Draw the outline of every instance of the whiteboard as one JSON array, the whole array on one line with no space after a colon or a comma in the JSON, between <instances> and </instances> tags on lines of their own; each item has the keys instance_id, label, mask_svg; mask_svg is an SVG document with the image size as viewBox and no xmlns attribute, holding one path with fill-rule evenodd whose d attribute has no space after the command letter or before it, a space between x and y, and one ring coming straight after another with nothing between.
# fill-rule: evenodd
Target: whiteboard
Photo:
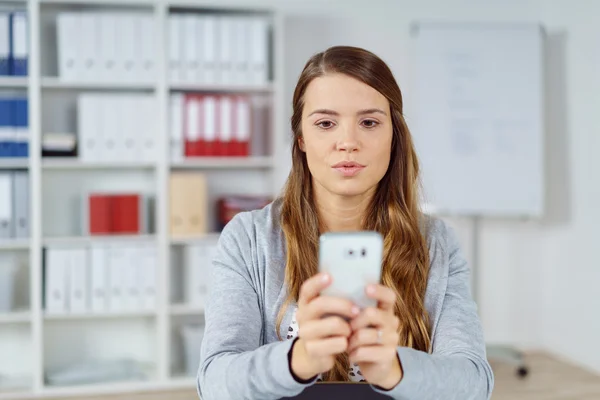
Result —
<instances>
[{"instance_id":1,"label":"whiteboard","mask_svg":"<svg viewBox=\"0 0 600 400\"><path fill-rule=\"evenodd\" d=\"M442 214L511 217L540 217L544 209L543 73L543 31L538 24L498 24L420 23L413 26L411 32L411 75L410 90L405 96L405 116L415 144L421 166L424 202L430 210Z\"/></svg>"}]
</instances>

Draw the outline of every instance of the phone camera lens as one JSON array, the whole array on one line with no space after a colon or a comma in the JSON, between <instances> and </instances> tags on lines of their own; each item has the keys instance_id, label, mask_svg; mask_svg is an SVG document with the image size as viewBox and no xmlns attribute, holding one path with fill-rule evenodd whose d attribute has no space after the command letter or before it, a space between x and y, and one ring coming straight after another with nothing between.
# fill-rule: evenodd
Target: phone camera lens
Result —
<instances>
[{"instance_id":1,"label":"phone camera lens","mask_svg":"<svg viewBox=\"0 0 600 400\"><path fill-rule=\"evenodd\" d=\"M353 255L353 251L351 248L349 251L348 249L348 253L351 257Z\"/></svg>"},{"instance_id":2,"label":"phone camera lens","mask_svg":"<svg viewBox=\"0 0 600 400\"><path fill-rule=\"evenodd\" d=\"M367 251L365 251L367 250L363 248L361 252L361 254L363 257L366 256Z\"/></svg>"}]
</instances>

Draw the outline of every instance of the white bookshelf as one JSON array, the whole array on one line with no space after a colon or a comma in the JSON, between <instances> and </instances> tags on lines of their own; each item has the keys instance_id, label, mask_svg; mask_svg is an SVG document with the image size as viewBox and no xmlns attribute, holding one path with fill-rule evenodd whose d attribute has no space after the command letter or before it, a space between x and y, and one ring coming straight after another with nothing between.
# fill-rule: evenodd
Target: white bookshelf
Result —
<instances>
[{"instance_id":1,"label":"white bookshelf","mask_svg":"<svg viewBox=\"0 0 600 400\"><path fill-rule=\"evenodd\" d=\"M218 232L192 237L169 237L169 175L175 171L201 171L207 175L210 207L223 194L253 194L274 196L280 191L275 172L278 149L284 148L288 129L283 114L285 109L282 59L283 17L276 9L262 8L258 10L243 4L238 8L231 2L224 5L217 1L121 0L31 0L9 4L27 9L29 24L29 76L21 78L0 77L0 91L19 90L29 97L30 150L28 159L0 159L0 170L28 169L30 181L30 239L0 240L0 252L14 253L26 260L24 294L17 311L0 314L0 399L50 398L136 392L145 390L195 388L195 377L183 374L182 353L173 349L180 345L177 330L183 323L203 321L204 309L183 303L181 294L174 294L172 282L180 280L180 266L174 264L173 254L180 253L187 246L218 239ZM43 307L43 249L49 246L87 246L96 243L151 243L157 246L157 308L149 311L55 314L47 314ZM210 85L192 82L172 82L168 77L168 17L170 13L222 12L231 13L256 13L270 17L273 38L271 66L275 79L264 85ZM150 82L129 82L71 81L60 78L57 71L56 37L51 33L59 12L73 10L122 12L141 11L152 15L157 34L157 80ZM88 93L143 93L152 95L158 106L156 116L159 135L157 158L146 162L88 162L67 158L41 158L41 137L46 132L76 132L72 111L77 94ZM241 93L272 97L271 126L268 138L269 154L259 154L246 157L210 157L171 160L170 155L169 97L178 92ZM90 189L107 190L130 190L155 193L154 233L144 235L102 236L81 236L79 231L81 212L66 201L78 192ZM80 360L77 354L86 352L93 354L128 354L149 366L148 379L61 387L49 385L45 376L54 366Z\"/></svg>"}]
</instances>

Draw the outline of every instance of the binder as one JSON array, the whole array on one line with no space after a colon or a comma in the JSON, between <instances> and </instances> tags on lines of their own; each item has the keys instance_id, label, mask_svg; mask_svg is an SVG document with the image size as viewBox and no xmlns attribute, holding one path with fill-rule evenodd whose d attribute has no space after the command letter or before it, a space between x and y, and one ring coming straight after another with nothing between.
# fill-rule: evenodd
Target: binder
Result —
<instances>
[{"instance_id":1,"label":"binder","mask_svg":"<svg viewBox=\"0 0 600 400\"><path fill-rule=\"evenodd\" d=\"M177 14L173 14L169 16L168 23L168 35L169 45L168 49L169 55L169 73L170 81L174 83L182 81L181 73L182 55L182 41L180 35L181 16Z\"/></svg>"},{"instance_id":2,"label":"binder","mask_svg":"<svg viewBox=\"0 0 600 400\"><path fill-rule=\"evenodd\" d=\"M69 309L68 299L69 285L68 278L69 276L68 249L58 248L47 248L45 252L44 287L45 314L66 314Z\"/></svg>"},{"instance_id":3,"label":"binder","mask_svg":"<svg viewBox=\"0 0 600 400\"><path fill-rule=\"evenodd\" d=\"M13 113L14 128L13 132L14 136L14 142L12 148L13 157L28 157L29 151L29 126L28 103L28 98L17 98L13 100Z\"/></svg>"},{"instance_id":4,"label":"binder","mask_svg":"<svg viewBox=\"0 0 600 400\"><path fill-rule=\"evenodd\" d=\"M198 48L197 41L201 40L197 35L197 17L193 14L186 14L181 17L181 22L179 26L180 36L182 39L182 69L181 80L188 82L195 82L198 68Z\"/></svg>"},{"instance_id":5,"label":"binder","mask_svg":"<svg viewBox=\"0 0 600 400\"><path fill-rule=\"evenodd\" d=\"M98 15L100 28L99 30L100 34L99 46L100 58L100 74L99 79L106 81L114 80L118 76L117 71L117 42L120 40L117 35L117 29L116 25L117 19L115 13L103 13Z\"/></svg>"},{"instance_id":6,"label":"binder","mask_svg":"<svg viewBox=\"0 0 600 400\"><path fill-rule=\"evenodd\" d=\"M236 156L245 157L249 155L249 146L251 131L250 133L251 119L251 110L249 97L245 95L237 95L235 101L235 124L233 141L232 145L233 151L233 155Z\"/></svg>"},{"instance_id":7,"label":"binder","mask_svg":"<svg viewBox=\"0 0 600 400\"><path fill-rule=\"evenodd\" d=\"M15 12L10 14L11 32L11 65L10 67L12 76L28 76L28 61L29 51L28 30L27 26L28 22L26 13L22 12Z\"/></svg>"},{"instance_id":8,"label":"binder","mask_svg":"<svg viewBox=\"0 0 600 400\"><path fill-rule=\"evenodd\" d=\"M199 36L203 38L202 45L203 53L202 51L203 71L203 83L208 84L214 84L218 82L218 72L219 68L217 56L217 49L219 49L220 45L218 41L217 21L217 17L213 15L206 15L201 17L201 26L203 30L203 34Z\"/></svg>"},{"instance_id":9,"label":"binder","mask_svg":"<svg viewBox=\"0 0 600 400\"><path fill-rule=\"evenodd\" d=\"M117 100L119 111L120 120L117 126L119 130L117 147L119 148L118 153L118 158L123 160L132 161L141 161L144 148L143 140L145 135L145 132L141 125L143 118L151 118L150 114L144 114L144 109L140 107L141 101L139 98L133 95L127 95L123 94Z\"/></svg>"},{"instance_id":10,"label":"binder","mask_svg":"<svg viewBox=\"0 0 600 400\"><path fill-rule=\"evenodd\" d=\"M79 35L80 45L78 55L82 60L80 74L82 80L87 82L99 79L102 75L102 70L100 66L100 57L98 53L99 43L100 18L96 13L86 12L79 13L80 32L73 32L73 35ZM72 40L72 37L67 37L68 41Z\"/></svg>"},{"instance_id":11,"label":"binder","mask_svg":"<svg viewBox=\"0 0 600 400\"><path fill-rule=\"evenodd\" d=\"M88 221L88 227L86 231L90 235L109 235L112 231L111 220L111 197L107 194L93 193L88 195L87 204L88 202L88 217L83 219Z\"/></svg>"},{"instance_id":12,"label":"binder","mask_svg":"<svg viewBox=\"0 0 600 400\"><path fill-rule=\"evenodd\" d=\"M89 307L88 296L87 283L89 279L87 260L85 248L74 248L72 249L66 250L65 254L68 261L69 289L68 291L69 295L69 313L83 313L87 312Z\"/></svg>"},{"instance_id":13,"label":"binder","mask_svg":"<svg viewBox=\"0 0 600 400\"><path fill-rule=\"evenodd\" d=\"M0 173L0 239L7 239L13 237L13 208L12 183L11 174L8 172Z\"/></svg>"},{"instance_id":14,"label":"binder","mask_svg":"<svg viewBox=\"0 0 600 400\"><path fill-rule=\"evenodd\" d=\"M183 116L184 96L182 93L175 93L170 96L169 110L170 110L170 157L172 161L179 161L183 158L184 154Z\"/></svg>"},{"instance_id":15,"label":"binder","mask_svg":"<svg viewBox=\"0 0 600 400\"><path fill-rule=\"evenodd\" d=\"M111 201L111 217L110 215L111 232L119 234L137 234L141 233L141 223L142 217L141 196L138 194L117 194L112 196Z\"/></svg>"},{"instance_id":16,"label":"binder","mask_svg":"<svg viewBox=\"0 0 600 400\"><path fill-rule=\"evenodd\" d=\"M207 289L203 274L205 270L204 265L208 258L208 248L203 244L196 244L185 247L184 264L184 278L185 282L184 299L187 304L196 308L202 309L205 305L205 295Z\"/></svg>"},{"instance_id":17,"label":"binder","mask_svg":"<svg viewBox=\"0 0 600 400\"><path fill-rule=\"evenodd\" d=\"M170 199L169 203L170 207L169 213L170 217L170 231L172 236L177 237L183 237L196 236L207 233L208 224L207 193L207 181L205 175L201 173L181 172L173 172L170 178Z\"/></svg>"},{"instance_id":18,"label":"binder","mask_svg":"<svg viewBox=\"0 0 600 400\"><path fill-rule=\"evenodd\" d=\"M29 184L29 173L25 171L14 171L12 174L12 190L14 209L14 238L28 238L30 235L30 207Z\"/></svg>"},{"instance_id":19,"label":"binder","mask_svg":"<svg viewBox=\"0 0 600 400\"><path fill-rule=\"evenodd\" d=\"M14 101L10 98L0 98L0 157L14 157L14 122L13 124L14 116Z\"/></svg>"},{"instance_id":20,"label":"binder","mask_svg":"<svg viewBox=\"0 0 600 400\"><path fill-rule=\"evenodd\" d=\"M225 16L219 16L217 20L219 46L217 47L218 51L219 69L219 83L224 84L231 84L233 81L232 77L233 71L233 50L232 46L234 37L232 30L233 25L231 17Z\"/></svg>"},{"instance_id":21,"label":"binder","mask_svg":"<svg viewBox=\"0 0 600 400\"><path fill-rule=\"evenodd\" d=\"M219 117L219 127L215 149L215 155L220 156L228 156L233 154L232 142L233 126L233 100L231 95L223 95L219 97L219 109L218 113Z\"/></svg>"},{"instance_id":22,"label":"binder","mask_svg":"<svg viewBox=\"0 0 600 400\"><path fill-rule=\"evenodd\" d=\"M157 251L156 247L152 244L141 244L139 250L139 262L135 263L135 265L137 272L137 279L140 296L140 309L146 311L152 311L156 309L157 289L157 278L158 274L157 267L158 266Z\"/></svg>"},{"instance_id":23,"label":"binder","mask_svg":"<svg viewBox=\"0 0 600 400\"><path fill-rule=\"evenodd\" d=\"M102 160L104 142L103 131L103 112L102 105L98 96L93 94L79 94L77 100L77 110L78 150L79 158L83 161L89 162Z\"/></svg>"},{"instance_id":24,"label":"binder","mask_svg":"<svg viewBox=\"0 0 600 400\"><path fill-rule=\"evenodd\" d=\"M243 85L250 83L249 72L250 47L247 42L251 32L248 17L234 17L232 26L233 28L232 42L234 59L233 60L233 83Z\"/></svg>"},{"instance_id":25,"label":"binder","mask_svg":"<svg viewBox=\"0 0 600 400\"><path fill-rule=\"evenodd\" d=\"M262 17L252 17L251 24L250 45L251 49L250 74L251 80L249 83L257 85L267 84L268 80L268 53L269 31L269 25L268 20Z\"/></svg>"},{"instance_id":26,"label":"binder","mask_svg":"<svg viewBox=\"0 0 600 400\"><path fill-rule=\"evenodd\" d=\"M6 13L0 13L0 75L7 76L5 75L10 75L10 49L11 45L10 36L10 14Z\"/></svg>"},{"instance_id":27,"label":"binder","mask_svg":"<svg viewBox=\"0 0 600 400\"><path fill-rule=\"evenodd\" d=\"M125 259L126 259L121 272L124 279L123 305L125 311L136 311L140 310L141 306L140 287L138 279L138 272L137 265L140 261L142 256L141 251L137 246L132 246L124 248Z\"/></svg>"},{"instance_id":28,"label":"binder","mask_svg":"<svg viewBox=\"0 0 600 400\"><path fill-rule=\"evenodd\" d=\"M84 70L84 64L82 48L85 44L83 35L81 28L80 14L75 12L60 12L57 17L57 40L58 62L58 70L59 76L62 81L76 81L82 78Z\"/></svg>"},{"instance_id":29,"label":"binder","mask_svg":"<svg viewBox=\"0 0 600 400\"><path fill-rule=\"evenodd\" d=\"M157 128L156 118L157 112L157 107L155 99L153 96L145 96L139 100L139 112L135 114L136 122L142 142L142 147L141 160L148 162L154 162L158 159Z\"/></svg>"},{"instance_id":30,"label":"binder","mask_svg":"<svg viewBox=\"0 0 600 400\"><path fill-rule=\"evenodd\" d=\"M137 18L138 22L138 30L139 40L135 42L140 44L138 47L140 51L139 56L142 71L140 75L141 80L145 82L153 82L156 78L156 74L155 51L157 43L157 36L153 16L149 15L142 15Z\"/></svg>"},{"instance_id":31,"label":"binder","mask_svg":"<svg viewBox=\"0 0 600 400\"><path fill-rule=\"evenodd\" d=\"M117 75L118 79L128 82L134 81L139 82L141 79L140 75L142 72L141 65L136 57L136 47L139 44L134 41L137 37L135 29L135 22L136 14L130 13L117 15L117 33L118 43L117 47L119 67L117 70Z\"/></svg>"},{"instance_id":32,"label":"binder","mask_svg":"<svg viewBox=\"0 0 600 400\"><path fill-rule=\"evenodd\" d=\"M97 95L96 113L102 118L100 127L102 140L99 147L99 155L100 161L110 162L117 161L121 161L121 156L123 153L119 151L118 143L120 139L119 134L119 121L121 112L120 108L117 104L118 100L117 96L110 94Z\"/></svg>"},{"instance_id":33,"label":"binder","mask_svg":"<svg viewBox=\"0 0 600 400\"><path fill-rule=\"evenodd\" d=\"M99 313L108 311L108 267L107 250L104 245L94 244L90 247L89 254L90 299L90 308L92 312Z\"/></svg>"},{"instance_id":34,"label":"binder","mask_svg":"<svg viewBox=\"0 0 600 400\"><path fill-rule=\"evenodd\" d=\"M201 144L203 147L199 155L206 156L215 156L216 154L215 150L219 117L219 110L217 106L217 95L204 95L202 98L202 119L203 123L201 131L202 131L202 140Z\"/></svg>"},{"instance_id":35,"label":"binder","mask_svg":"<svg viewBox=\"0 0 600 400\"><path fill-rule=\"evenodd\" d=\"M109 290L108 297L109 311L114 312L121 312L125 309L124 298L124 290L126 286L124 282L122 271L127 262L124 246L120 244L111 244L108 248L108 286Z\"/></svg>"},{"instance_id":36,"label":"binder","mask_svg":"<svg viewBox=\"0 0 600 400\"><path fill-rule=\"evenodd\" d=\"M185 138L184 149L186 157L193 157L201 155L204 148L205 148L201 134L202 97L200 95L192 94L186 94L184 98L184 103L185 109L184 113L185 125Z\"/></svg>"}]
</instances>

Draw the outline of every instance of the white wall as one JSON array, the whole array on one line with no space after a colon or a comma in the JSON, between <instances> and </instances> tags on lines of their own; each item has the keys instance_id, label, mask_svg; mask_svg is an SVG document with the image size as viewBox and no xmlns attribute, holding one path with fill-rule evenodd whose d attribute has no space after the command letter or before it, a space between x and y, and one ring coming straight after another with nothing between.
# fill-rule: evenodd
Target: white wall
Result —
<instances>
[{"instance_id":1,"label":"white wall","mask_svg":"<svg viewBox=\"0 0 600 400\"><path fill-rule=\"evenodd\" d=\"M264 0L264 4L277 4L292 16L303 14L305 19L290 25L295 36L291 40L295 45L287 49L288 64L286 102L289 103L295 77L307 52L312 48L321 49L333 44L353 44L366 47L382 56L392 68L401 86L406 84L406 71L410 61L407 55L409 42L408 25L415 19L503 21L533 21L542 23L548 32L547 65L547 195L548 213L542 221L484 221L481 234L482 263L480 276L481 312L487 338L490 343L509 343L525 348L542 348L600 372L600 311L600 262L597 241L600 237L595 228L600 219L600 179L595 178L600 170L600 123L598 119L600 102L600 2L555 0L466 1L452 0L406 1L359 1L313 2ZM450 223L456 227L469 255L470 221L454 219ZM351 25L340 26L333 17L352 17ZM281 163L287 165L287 151Z\"/></svg>"}]
</instances>

